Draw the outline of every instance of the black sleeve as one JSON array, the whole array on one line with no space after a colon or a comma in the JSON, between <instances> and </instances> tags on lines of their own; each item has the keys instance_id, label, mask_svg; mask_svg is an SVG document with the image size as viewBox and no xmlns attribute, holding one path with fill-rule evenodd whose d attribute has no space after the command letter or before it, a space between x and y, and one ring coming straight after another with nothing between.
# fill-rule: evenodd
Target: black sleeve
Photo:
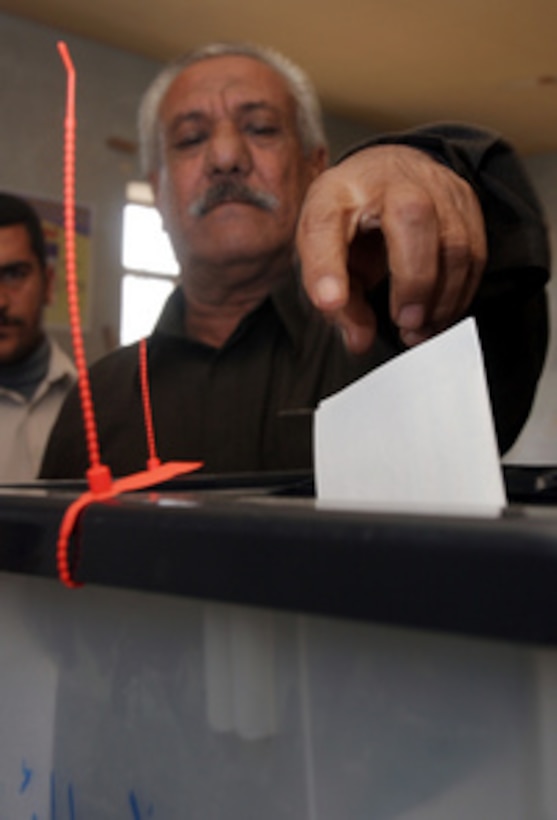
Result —
<instances>
[{"instance_id":1,"label":"black sleeve","mask_svg":"<svg viewBox=\"0 0 557 820\"><path fill-rule=\"evenodd\" d=\"M363 148L384 144L403 144L422 150L449 167L471 184L479 199L485 219L488 248L488 259L483 279L470 312L476 317L481 338L500 449L503 453L514 443L529 414L545 359L548 341L548 317L545 285L549 277L550 260L548 234L542 209L520 159L510 145L496 133L477 127L454 123L437 123L408 131L378 135L350 150L343 158ZM387 299L380 302L387 311Z\"/></svg>"}]
</instances>

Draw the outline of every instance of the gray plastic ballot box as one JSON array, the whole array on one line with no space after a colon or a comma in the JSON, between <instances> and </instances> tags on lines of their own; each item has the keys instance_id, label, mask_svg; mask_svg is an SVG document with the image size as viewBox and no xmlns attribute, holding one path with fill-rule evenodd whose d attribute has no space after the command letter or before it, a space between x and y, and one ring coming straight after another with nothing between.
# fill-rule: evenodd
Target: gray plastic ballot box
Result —
<instances>
[{"instance_id":1,"label":"gray plastic ballot box","mask_svg":"<svg viewBox=\"0 0 557 820\"><path fill-rule=\"evenodd\" d=\"M471 820L546 820L557 817L557 667L554 595L557 519L550 509L529 517L518 512L496 521L466 521L319 511L311 499L269 498L266 493L192 491L145 493L89 509L82 522L78 573L86 586L69 591L55 578L54 555L56 529L68 499L63 493L0 492L0 816L9 820L322 820Z\"/></svg>"}]
</instances>

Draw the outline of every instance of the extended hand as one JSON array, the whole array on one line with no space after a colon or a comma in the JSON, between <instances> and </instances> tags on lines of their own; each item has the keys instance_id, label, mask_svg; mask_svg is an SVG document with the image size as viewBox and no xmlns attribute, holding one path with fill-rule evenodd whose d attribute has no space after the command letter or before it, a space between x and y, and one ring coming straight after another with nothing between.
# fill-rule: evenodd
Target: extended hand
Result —
<instances>
[{"instance_id":1,"label":"extended hand","mask_svg":"<svg viewBox=\"0 0 557 820\"><path fill-rule=\"evenodd\" d=\"M304 286L312 302L341 329L348 350L361 353L372 345L376 331L375 316L364 295L390 273L390 313L404 343L411 346L450 326L466 312L481 279L487 253L483 215L477 197L468 183L451 170L417 149L399 145L385 145L363 149L322 174L312 183L303 206L298 226L297 239Z\"/></svg>"}]
</instances>

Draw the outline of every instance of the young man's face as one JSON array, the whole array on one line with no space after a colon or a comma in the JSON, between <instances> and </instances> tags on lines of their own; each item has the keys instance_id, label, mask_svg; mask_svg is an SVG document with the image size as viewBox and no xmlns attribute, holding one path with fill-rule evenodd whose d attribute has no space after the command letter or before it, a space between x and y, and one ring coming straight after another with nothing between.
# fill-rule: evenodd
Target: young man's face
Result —
<instances>
[{"instance_id":1,"label":"young man's face","mask_svg":"<svg viewBox=\"0 0 557 820\"><path fill-rule=\"evenodd\" d=\"M189 67L174 80L162 103L159 113L163 162L153 179L157 202L181 263L187 265L189 260L210 264L232 264L255 260L291 249L299 210L309 183L326 165L326 151L320 148L306 156L302 150L296 122L296 105L285 82L270 66L250 57L229 55L204 60Z\"/></svg>"},{"instance_id":2,"label":"young man's face","mask_svg":"<svg viewBox=\"0 0 557 820\"><path fill-rule=\"evenodd\" d=\"M29 235L24 225L0 226L0 366L15 363L23 359L35 349L42 337L42 321L43 309L50 299L52 283L52 273L42 269L38 260L31 247Z\"/></svg>"}]
</instances>

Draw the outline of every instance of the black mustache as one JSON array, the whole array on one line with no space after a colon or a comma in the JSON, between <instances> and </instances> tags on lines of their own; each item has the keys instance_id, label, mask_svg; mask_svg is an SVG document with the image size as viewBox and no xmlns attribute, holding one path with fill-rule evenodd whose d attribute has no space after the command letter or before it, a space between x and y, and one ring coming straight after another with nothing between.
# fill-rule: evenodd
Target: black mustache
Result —
<instances>
[{"instance_id":1,"label":"black mustache","mask_svg":"<svg viewBox=\"0 0 557 820\"><path fill-rule=\"evenodd\" d=\"M0 328L5 327L20 327L24 326L24 321L16 317L11 317L0 311Z\"/></svg>"},{"instance_id":2,"label":"black mustache","mask_svg":"<svg viewBox=\"0 0 557 820\"><path fill-rule=\"evenodd\" d=\"M248 204L261 209L270 211L275 209L277 202L276 198L271 194L254 190L239 180L229 178L221 180L210 187L190 206L190 213L195 216L203 216L219 205L226 202L238 202Z\"/></svg>"}]
</instances>

